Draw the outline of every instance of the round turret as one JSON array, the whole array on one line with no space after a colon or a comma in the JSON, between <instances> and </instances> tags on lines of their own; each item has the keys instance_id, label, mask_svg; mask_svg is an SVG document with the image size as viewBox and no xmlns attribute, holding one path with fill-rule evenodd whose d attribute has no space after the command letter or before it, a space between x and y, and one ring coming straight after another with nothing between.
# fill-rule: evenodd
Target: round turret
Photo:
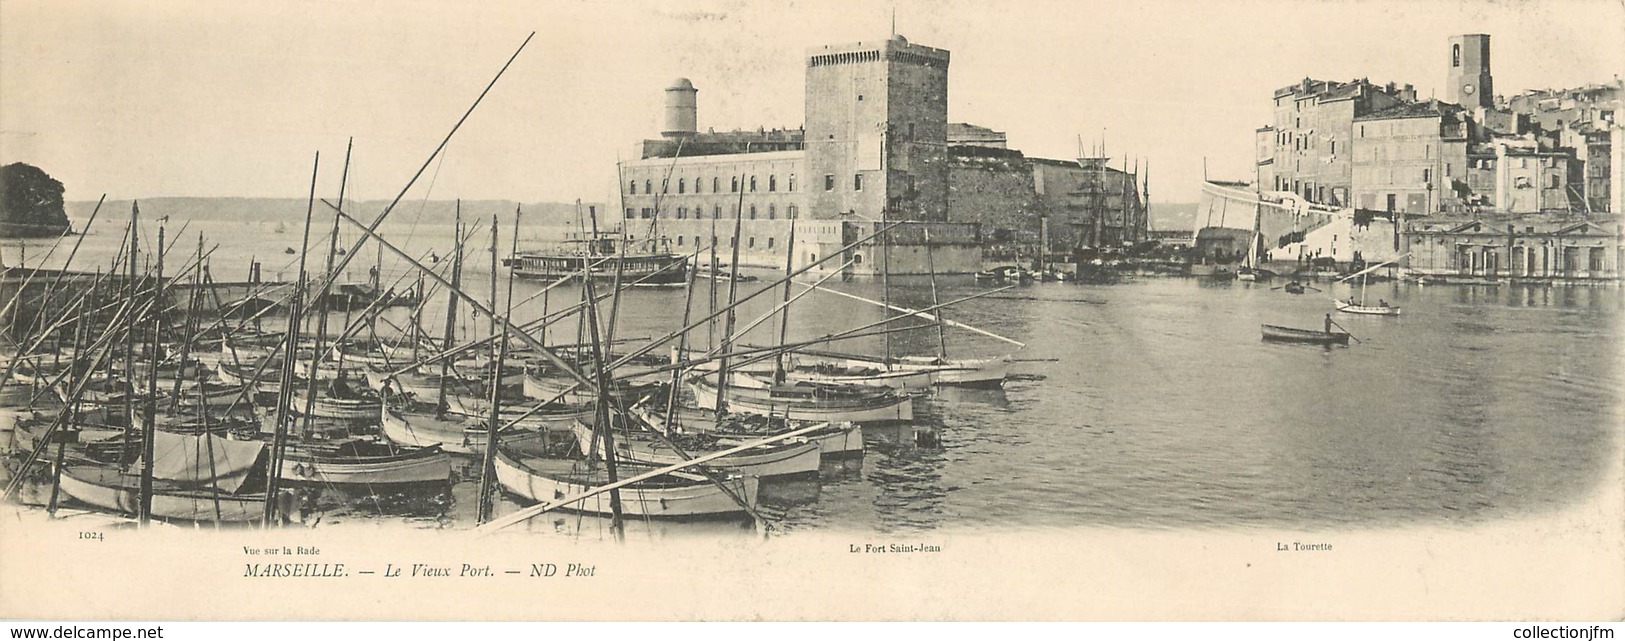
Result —
<instances>
[{"instance_id":1,"label":"round turret","mask_svg":"<svg viewBox=\"0 0 1625 641\"><path fill-rule=\"evenodd\" d=\"M697 90L689 79L680 77L674 80L665 90L666 94L664 128L661 136L671 139L680 139L693 136L697 131Z\"/></svg>"}]
</instances>

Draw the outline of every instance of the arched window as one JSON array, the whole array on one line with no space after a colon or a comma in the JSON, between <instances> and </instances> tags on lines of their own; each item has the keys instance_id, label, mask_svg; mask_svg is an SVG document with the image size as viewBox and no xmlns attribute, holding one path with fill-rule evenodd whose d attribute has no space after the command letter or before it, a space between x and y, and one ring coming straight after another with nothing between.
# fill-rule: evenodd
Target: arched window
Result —
<instances>
[{"instance_id":1,"label":"arched window","mask_svg":"<svg viewBox=\"0 0 1625 641\"><path fill-rule=\"evenodd\" d=\"M633 181L629 181L629 193L633 195L637 195L637 184L635 180L631 180Z\"/></svg>"},{"instance_id":2,"label":"arched window","mask_svg":"<svg viewBox=\"0 0 1625 641\"><path fill-rule=\"evenodd\" d=\"M737 193L739 190L739 178L733 177L730 184L730 193Z\"/></svg>"},{"instance_id":3,"label":"arched window","mask_svg":"<svg viewBox=\"0 0 1625 641\"><path fill-rule=\"evenodd\" d=\"M1452 44L1452 67L1461 67L1461 44Z\"/></svg>"},{"instance_id":4,"label":"arched window","mask_svg":"<svg viewBox=\"0 0 1625 641\"><path fill-rule=\"evenodd\" d=\"M645 193L653 194L652 184L652 180L646 179L644 185Z\"/></svg>"},{"instance_id":5,"label":"arched window","mask_svg":"<svg viewBox=\"0 0 1625 641\"><path fill-rule=\"evenodd\" d=\"M678 214L677 219L685 219L687 216L687 211L686 207L680 207L678 210Z\"/></svg>"},{"instance_id":6,"label":"arched window","mask_svg":"<svg viewBox=\"0 0 1625 641\"><path fill-rule=\"evenodd\" d=\"M719 177L713 177L712 186L713 193L716 193L720 191L720 181Z\"/></svg>"},{"instance_id":7,"label":"arched window","mask_svg":"<svg viewBox=\"0 0 1625 641\"><path fill-rule=\"evenodd\" d=\"M755 248L755 240L754 236L747 238L747 248Z\"/></svg>"},{"instance_id":8,"label":"arched window","mask_svg":"<svg viewBox=\"0 0 1625 641\"><path fill-rule=\"evenodd\" d=\"M679 194L683 194L686 193L686 179L679 178Z\"/></svg>"},{"instance_id":9,"label":"arched window","mask_svg":"<svg viewBox=\"0 0 1625 641\"><path fill-rule=\"evenodd\" d=\"M776 205L770 204L768 208L768 219L772 220L776 219Z\"/></svg>"},{"instance_id":10,"label":"arched window","mask_svg":"<svg viewBox=\"0 0 1625 641\"><path fill-rule=\"evenodd\" d=\"M694 192L697 194L702 192L702 186L703 182L701 178L696 178L694 185Z\"/></svg>"},{"instance_id":11,"label":"arched window","mask_svg":"<svg viewBox=\"0 0 1625 641\"><path fill-rule=\"evenodd\" d=\"M790 219L796 219L798 214L798 209L796 205L789 205L787 208L787 217Z\"/></svg>"},{"instance_id":12,"label":"arched window","mask_svg":"<svg viewBox=\"0 0 1625 641\"><path fill-rule=\"evenodd\" d=\"M777 190L777 182L776 175L770 175L768 183L768 191L773 192Z\"/></svg>"},{"instance_id":13,"label":"arched window","mask_svg":"<svg viewBox=\"0 0 1625 641\"><path fill-rule=\"evenodd\" d=\"M757 217L757 210L756 205L750 205L750 209L749 218L754 221Z\"/></svg>"},{"instance_id":14,"label":"arched window","mask_svg":"<svg viewBox=\"0 0 1625 641\"><path fill-rule=\"evenodd\" d=\"M669 179L663 179L662 184L662 193L669 193Z\"/></svg>"},{"instance_id":15,"label":"arched window","mask_svg":"<svg viewBox=\"0 0 1625 641\"><path fill-rule=\"evenodd\" d=\"M750 176L749 181L749 192L757 192L757 181L755 176Z\"/></svg>"},{"instance_id":16,"label":"arched window","mask_svg":"<svg viewBox=\"0 0 1625 641\"><path fill-rule=\"evenodd\" d=\"M794 173L788 175L788 191L793 192L796 190L796 178Z\"/></svg>"}]
</instances>

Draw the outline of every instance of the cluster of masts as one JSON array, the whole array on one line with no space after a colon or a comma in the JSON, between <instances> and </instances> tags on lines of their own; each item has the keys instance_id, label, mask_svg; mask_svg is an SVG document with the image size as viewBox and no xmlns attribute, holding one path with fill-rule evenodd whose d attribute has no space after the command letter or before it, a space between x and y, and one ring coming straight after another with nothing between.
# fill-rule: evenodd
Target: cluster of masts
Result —
<instances>
[{"instance_id":1,"label":"cluster of masts","mask_svg":"<svg viewBox=\"0 0 1625 641\"><path fill-rule=\"evenodd\" d=\"M449 278L376 232L423 170L368 224L343 211L349 152L336 203L320 200L335 216L323 269L312 276L307 261L320 154L314 164L297 279L277 302L251 308L243 303L270 299L270 284L235 302L213 301L214 315L205 314L210 254L200 236L197 253L166 274L165 228L160 227L150 271L140 272L139 206L133 204L125 249L65 306L46 311L64 286L65 269L48 285L32 329L8 364L0 398L9 405L59 410L24 422L14 439L27 454L5 493L13 499L29 480L49 479L48 511L55 515L63 494L108 513L133 515L142 524L157 520L274 525L302 519L300 486L447 487L454 454L479 459L478 525L494 531L556 509L609 516L618 535L625 516L675 517L746 513L765 524L754 506L758 478L817 473L820 458L863 453L860 425L911 421L913 392L939 385L1003 385L1011 357L949 360L945 331L940 309L1001 290L935 303L918 311L838 292L795 279L891 231L895 223L798 269L787 259L784 278L748 293L739 292L737 220L726 303L718 307L714 277L710 309L700 315L692 306L699 271L688 270L681 327L650 341L629 340L616 333L623 292L661 273L626 275L625 243L618 254L581 262L580 273L551 282L524 302L542 297L541 317L516 323L512 270L499 312L497 283L498 220L492 216L491 290L484 300L462 287L465 233L459 205ZM346 307L342 332L328 333L337 278L369 240L411 267L417 276L410 325L386 341L378 334L389 295ZM789 342L789 306L815 289L885 307L884 319L807 341ZM933 357L872 357L814 350L819 344L935 327L942 349ZM421 326L430 280L447 294L444 333L437 344ZM490 320L485 338L459 343L455 325L460 304ZM739 327L736 311L751 299L783 291L773 311ZM739 337L777 317L778 344L767 347L743 345ZM579 301L552 311L548 293L567 283L579 284ZM549 345L547 329L575 320L577 342ZM496 518L496 486L530 506ZM341 220L362 232L348 250L338 246ZM261 323L273 313L286 313L284 331L265 331ZM703 327L711 336L702 350L690 338ZM185 304L175 304L175 289L191 282ZM458 129L454 127L422 167L427 168ZM607 293L595 283L607 267L612 276ZM668 263L661 271L699 261L698 246L688 261ZM20 310L27 282L6 309ZM514 212L515 244L522 211ZM898 326L909 317L930 323Z\"/></svg>"}]
</instances>

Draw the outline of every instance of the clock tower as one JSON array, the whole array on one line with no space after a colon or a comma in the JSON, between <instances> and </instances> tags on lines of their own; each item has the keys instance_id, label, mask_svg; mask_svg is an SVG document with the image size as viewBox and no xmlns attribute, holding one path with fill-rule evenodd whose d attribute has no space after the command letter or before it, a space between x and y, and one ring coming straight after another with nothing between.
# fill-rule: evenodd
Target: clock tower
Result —
<instances>
[{"instance_id":1,"label":"clock tower","mask_svg":"<svg viewBox=\"0 0 1625 641\"><path fill-rule=\"evenodd\" d=\"M1449 101L1468 108L1482 107L1487 108L1493 106L1493 91L1490 67L1490 36L1486 34L1470 34L1451 37L1449 41L1449 68L1447 84L1447 97Z\"/></svg>"}]
</instances>

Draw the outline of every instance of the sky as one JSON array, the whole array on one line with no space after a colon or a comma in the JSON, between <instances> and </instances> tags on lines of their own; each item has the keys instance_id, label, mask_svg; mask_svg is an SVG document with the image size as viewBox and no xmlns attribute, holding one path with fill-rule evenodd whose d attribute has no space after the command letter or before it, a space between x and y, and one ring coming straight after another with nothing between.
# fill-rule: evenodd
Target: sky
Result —
<instances>
[{"instance_id":1,"label":"sky","mask_svg":"<svg viewBox=\"0 0 1625 641\"><path fill-rule=\"evenodd\" d=\"M889 2L570 2L289 1L276 3L9 1L0 3L0 163L29 162L65 182L70 200L172 196L305 197L315 156L320 152L319 194L336 194L347 140L354 139L349 192L360 199L396 197L507 59L533 31L535 35L407 197L601 202L614 192L616 160L632 158L637 141L658 136L664 87L676 76L689 77L698 88L700 128L796 127L802 123L805 51L818 45L881 39L895 28L912 42L950 50L949 119L1007 131L1010 146L1035 157L1074 158L1080 141L1146 168L1154 202L1194 202L1205 171L1215 178L1250 179L1253 130L1269 121L1271 91L1304 78L1412 83L1421 95L1444 97L1447 37L1463 33L1491 33L1494 80L1499 93L1609 81L1625 71L1625 0L1603 1L1149 1L1145 2L905 0Z\"/></svg>"}]
</instances>

